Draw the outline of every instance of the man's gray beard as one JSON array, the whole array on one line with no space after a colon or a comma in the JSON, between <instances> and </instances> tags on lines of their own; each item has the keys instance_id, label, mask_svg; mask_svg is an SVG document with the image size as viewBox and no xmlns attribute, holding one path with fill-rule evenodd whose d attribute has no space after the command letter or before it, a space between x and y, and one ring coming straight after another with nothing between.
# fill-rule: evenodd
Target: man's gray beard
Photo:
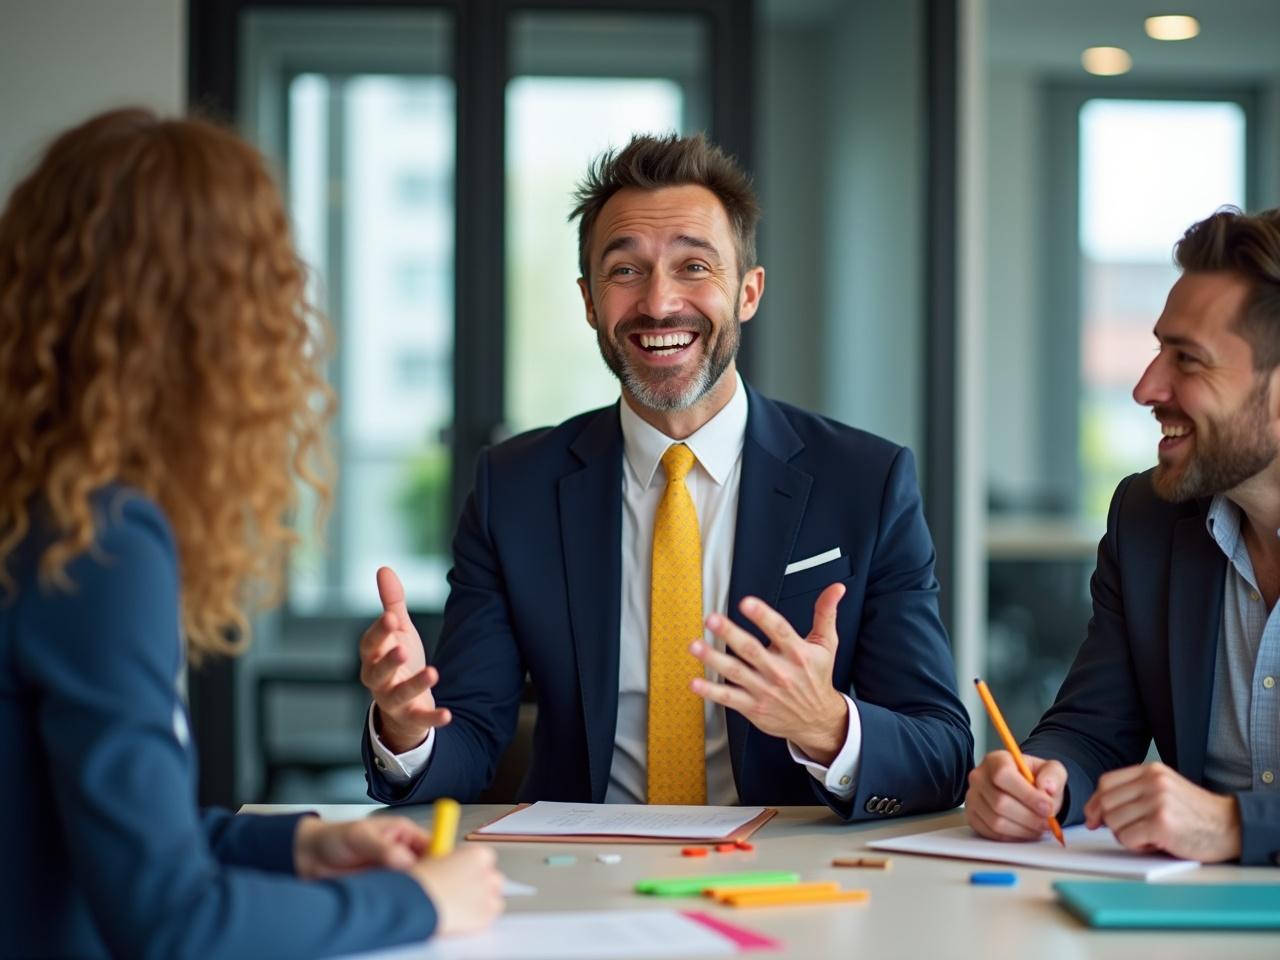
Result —
<instances>
[{"instance_id":1,"label":"man's gray beard","mask_svg":"<svg viewBox=\"0 0 1280 960\"><path fill-rule=\"evenodd\" d=\"M1153 475L1153 487L1157 495L1168 502L1183 502L1229 491L1261 472L1276 459L1280 449L1267 433L1268 383L1263 378L1245 401L1240 412L1228 420L1225 428L1219 430L1211 448L1199 447L1200 438L1197 433L1197 451L1189 460L1180 477L1169 477L1164 464L1158 464Z\"/></svg>"},{"instance_id":2,"label":"man's gray beard","mask_svg":"<svg viewBox=\"0 0 1280 960\"><path fill-rule=\"evenodd\" d=\"M689 409L705 396L720 380L729 365L735 358L740 345L741 326L735 309L731 324L723 329L713 352L705 356L689 385L680 393L673 396L659 389L661 385L648 382L632 368L624 351L598 335L598 345L605 363L619 380L625 390L644 408L662 412L675 412Z\"/></svg>"}]
</instances>

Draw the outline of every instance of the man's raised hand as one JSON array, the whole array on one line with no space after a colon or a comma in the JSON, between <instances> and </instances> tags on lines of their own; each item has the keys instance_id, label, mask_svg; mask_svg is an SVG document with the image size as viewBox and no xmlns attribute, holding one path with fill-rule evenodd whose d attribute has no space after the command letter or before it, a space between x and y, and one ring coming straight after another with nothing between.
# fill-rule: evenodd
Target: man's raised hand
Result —
<instances>
[{"instance_id":1,"label":"man's raised hand","mask_svg":"<svg viewBox=\"0 0 1280 960\"><path fill-rule=\"evenodd\" d=\"M361 682L371 692L375 705L375 727L384 745L397 755L421 745L432 728L446 725L451 719L450 710L436 707L432 691L439 678L438 670L426 664L422 641L408 614L403 587L397 575L388 566L377 570L377 582L383 613L365 632L360 640Z\"/></svg>"}]
</instances>

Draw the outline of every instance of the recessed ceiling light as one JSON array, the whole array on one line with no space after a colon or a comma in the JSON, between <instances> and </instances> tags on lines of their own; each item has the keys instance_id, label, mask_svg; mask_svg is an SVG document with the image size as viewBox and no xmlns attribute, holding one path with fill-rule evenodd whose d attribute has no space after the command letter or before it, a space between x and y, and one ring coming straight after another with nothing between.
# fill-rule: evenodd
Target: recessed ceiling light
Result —
<instances>
[{"instance_id":1,"label":"recessed ceiling light","mask_svg":"<svg viewBox=\"0 0 1280 960\"><path fill-rule=\"evenodd\" d=\"M1200 24L1195 17L1183 15L1166 15L1150 17L1145 20L1144 25L1147 35L1154 39L1164 41L1175 41L1189 39L1198 35L1200 31Z\"/></svg>"},{"instance_id":2,"label":"recessed ceiling light","mask_svg":"<svg viewBox=\"0 0 1280 960\"><path fill-rule=\"evenodd\" d=\"M1127 73L1132 68L1132 59L1129 53L1121 47L1099 46L1088 48L1082 53L1081 60L1084 69L1091 74L1101 76L1114 76Z\"/></svg>"}]
</instances>

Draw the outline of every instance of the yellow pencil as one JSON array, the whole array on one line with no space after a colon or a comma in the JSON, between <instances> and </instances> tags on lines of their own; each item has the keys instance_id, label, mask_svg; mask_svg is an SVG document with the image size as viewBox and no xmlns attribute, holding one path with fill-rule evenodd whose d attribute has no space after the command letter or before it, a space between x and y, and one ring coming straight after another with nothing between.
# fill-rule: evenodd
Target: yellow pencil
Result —
<instances>
[{"instance_id":1,"label":"yellow pencil","mask_svg":"<svg viewBox=\"0 0 1280 960\"><path fill-rule=\"evenodd\" d=\"M459 804L451 798L442 798L434 801L433 812L432 835L430 845L430 855L434 857L445 856L452 852L455 844L461 809Z\"/></svg>"},{"instance_id":2,"label":"yellow pencil","mask_svg":"<svg viewBox=\"0 0 1280 960\"><path fill-rule=\"evenodd\" d=\"M1017 767L1029 784L1035 786L1035 779L986 683L979 678L975 678L974 682L991 720ZM1048 826L1059 843L1065 848L1065 840L1060 826L1055 816L1051 815L1048 818Z\"/></svg>"}]
</instances>

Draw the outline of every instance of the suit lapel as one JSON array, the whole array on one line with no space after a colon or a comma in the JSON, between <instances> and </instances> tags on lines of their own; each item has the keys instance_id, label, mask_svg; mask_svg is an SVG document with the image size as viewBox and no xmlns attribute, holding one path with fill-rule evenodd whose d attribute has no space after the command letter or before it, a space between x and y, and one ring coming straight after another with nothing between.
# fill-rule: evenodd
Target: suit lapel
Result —
<instances>
[{"instance_id":1,"label":"suit lapel","mask_svg":"<svg viewBox=\"0 0 1280 960\"><path fill-rule=\"evenodd\" d=\"M742 460L732 567L727 614L739 625L756 632L736 607L745 595L755 595L774 607L780 593L785 569L797 539L813 480L811 475L788 464L805 446L776 404L747 387L748 417ZM748 771L744 769L745 747L753 728L737 711L726 711L731 757L740 796L747 802L743 789Z\"/></svg>"},{"instance_id":2,"label":"suit lapel","mask_svg":"<svg viewBox=\"0 0 1280 960\"><path fill-rule=\"evenodd\" d=\"M1226 559L1205 528L1205 514L1202 510L1179 521L1175 527L1172 545L1169 604L1169 659L1177 770L1197 784L1203 777L1217 649L1219 640Z\"/></svg>"},{"instance_id":3,"label":"suit lapel","mask_svg":"<svg viewBox=\"0 0 1280 960\"><path fill-rule=\"evenodd\" d=\"M577 438L570 448L583 467L562 477L558 488L561 534L572 631L587 742L589 774L593 802L603 802L612 758L617 716L620 624L622 443L617 405L602 411Z\"/></svg>"}]
</instances>

